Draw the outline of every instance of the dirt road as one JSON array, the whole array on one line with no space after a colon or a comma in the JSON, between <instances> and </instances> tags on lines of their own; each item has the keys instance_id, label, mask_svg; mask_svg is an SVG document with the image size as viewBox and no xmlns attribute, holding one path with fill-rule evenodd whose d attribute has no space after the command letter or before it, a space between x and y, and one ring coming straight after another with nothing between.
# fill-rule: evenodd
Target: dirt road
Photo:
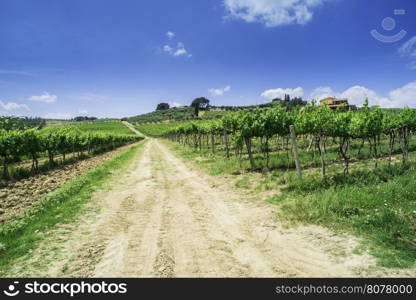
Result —
<instances>
[{"instance_id":1,"label":"dirt road","mask_svg":"<svg viewBox=\"0 0 416 300\"><path fill-rule=\"evenodd\" d=\"M358 267L363 265L362 257L344 256L336 260L327 252L345 244L345 240L339 240L329 232L319 227L299 227L285 230L275 219L272 206L260 201L244 198L244 194L226 184L216 183L215 179L191 169L159 141L151 139L147 143L143 152L136 162L111 190L98 193L93 204L102 207L79 224L65 226L64 232L57 233L43 249L59 249L57 254L42 270L30 274L36 276L124 277L219 277L354 276ZM38 265L40 260L35 256L44 254L35 252L31 254Z\"/></svg>"},{"instance_id":2,"label":"dirt road","mask_svg":"<svg viewBox=\"0 0 416 300\"><path fill-rule=\"evenodd\" d=\"M213 180L190 169L158 140L150 140L137 163L114 190L101 192L97 196L103 208L94 223L88 225L88 233L80 238L72 250L70 245L67 252L73 254L61 262L52 276L135 277L233 277L300 276L354 276L353 269L361 264L360 260L351 258L336 262L328 253L328 239L336 246L328 233L317 227L299 228L295 230L283 229L280 224L274 221L272 208L266 204L242 199L241 193L223 186L215 188Z\"/></svg>"},{"instance_id":3,"label":"dirt road","mask_svg":"<svg viewBox=\"0 0 416 300\"><path fill-rule=\"evenodd\" d=\"M140 136L146 136L140 132L130 123L126 121L121 122L131 130L131 131Z\"/></svg>"}]
</instances>

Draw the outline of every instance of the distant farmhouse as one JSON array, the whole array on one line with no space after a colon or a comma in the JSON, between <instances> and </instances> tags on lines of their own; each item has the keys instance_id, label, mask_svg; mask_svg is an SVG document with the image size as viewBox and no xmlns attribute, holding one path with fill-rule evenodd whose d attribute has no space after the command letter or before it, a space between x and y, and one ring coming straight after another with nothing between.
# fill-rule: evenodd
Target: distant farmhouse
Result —
<instances>
[{"instance_id":1,"label":"distant farmhouse","mask_svg":"<svg viewBox=\"0 0 416 300\"><path fill-rule=\"evenodd\" d=\"M357 110L357 107L354 105L350 105L349 106L348 99L340 99L333 97L330 97L320 100L320 105L326 105L330 108L334 110L338 108L341 108L347 110Z\"/></svg>"}]
</instances>

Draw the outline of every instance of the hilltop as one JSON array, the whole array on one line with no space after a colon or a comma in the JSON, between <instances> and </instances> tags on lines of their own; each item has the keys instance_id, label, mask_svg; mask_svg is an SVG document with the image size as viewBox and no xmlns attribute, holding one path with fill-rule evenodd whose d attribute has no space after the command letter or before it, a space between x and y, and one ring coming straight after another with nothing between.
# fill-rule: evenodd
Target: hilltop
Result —
<instances>
[{"instance_id":1,"label":"hilltop","mask_svg":"<svg viewBox=\"0 0 416 300\"><path fill-rule=\"evenodd\" d=\"M198 117L196 116L194 107L189 106L179 107L175 107L163 110L156 110L152 112L131 117L127 117L122 119L122 120L134 123L149 123L154 122L175 121L198 120L207 120L218 119L222 117L225 113L232 111L247 110L251 110L257 108L263 108L272 107L276 102L264 103L266 104L243 106L209 106L204 110L200 110Z\"/></svg>"}]
</instances>

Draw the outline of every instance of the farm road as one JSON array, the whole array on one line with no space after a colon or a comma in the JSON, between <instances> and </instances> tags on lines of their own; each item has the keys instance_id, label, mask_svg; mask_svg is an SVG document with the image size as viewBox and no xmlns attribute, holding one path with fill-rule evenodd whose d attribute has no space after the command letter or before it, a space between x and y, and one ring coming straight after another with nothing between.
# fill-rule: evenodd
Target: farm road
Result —
<instances>
[{"instance_id":1,"label":"farm road","mask_svg":"<svg viewBox=\"0 0 416 300\"><path fill-rule=\"evenodd\" d=\"M121 122L131 130L131 131L140 136L146 136L140 132L130 123L126 121Z\"/></svg>"},{"instance_id":2,"label":"farm road","mask_svg":"<svg viewBox=\"0 0 416 300\"><path fill-rule=\"evenodd\" d=\"M294 229L284 229L275 219L272 207L262 201L245 198L241 191L235 190L226 185L216 184L215 179L190 169L163 144L157 140L151 139L146 143L144 151L111 191L100 191L95 197L94 203L102 208L85 224L77 225L66 234L70 237L56 246L60 248L60 258L49 265L46 273L36 275L43 276L118 277L272 277L295 276L354 276L353 269L363 263L358 259L345 259L335 262L324 248L335 243L326 230L318 227L298 227Z\"/></svg>"}]
</instances>

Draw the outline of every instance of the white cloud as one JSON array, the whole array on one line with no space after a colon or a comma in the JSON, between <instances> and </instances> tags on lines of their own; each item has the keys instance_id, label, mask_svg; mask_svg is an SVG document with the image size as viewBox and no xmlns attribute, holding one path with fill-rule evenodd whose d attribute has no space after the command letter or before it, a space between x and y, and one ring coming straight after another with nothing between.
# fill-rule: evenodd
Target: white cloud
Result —
<instances>
[{"instance_id":1,"label":"white cloud","mask_svg":"<svg viewBox=\"0 0 416 300\"><path fill-rule=\"evenodd\" d=\"M262 23L267 27L273 27L291 24L305 24L313 18L313 9L331 0L224 0L224 5L229 17L231 18L240 19L250 23L255 22Z\"/></svg>"},{"instance_id":2,"label":"white cloud","mask_svg":"<svg viewBox=\"0 0 416 300\"><path fill-rule=\"evenodd\" d=\"M416 81L408 84L402 87L392 91L389 94L390 98L391 98L395 105L395 107L402 107L406 105L410 107L416 107Z\"/></svg>"},{"instance_id":3,"label":"white cloud","mask_svg":"<svg viewBox=\"0 0 416 300\"><path fill-rule=\"evenodd\" d=\"M176 47L177 48L174 48L168 45L165 45L162 50L170 55L177 57L180 56L185 56L189 58L192 57L192 54L188 53L183 43L179 42Z\"/></svg>"},{"instance_id":4,"label":"white cloud","mask_svg":"<svg viewBox=\"0 0 416 300\"><path fill-rule=\"evenodd\" d=\"M52 94L47 93L49 92L44 92L42 95L34 96L29 97L28 100L33 101L49 103L55 102L57 100L57 96Z\"/></svg>"},{"instance_id":5,"label":"white cloud","mask_svg":"<svg viewBox=\"0 0 416 300\"><path fill-rule=\"evenodd\" d=\"M189 58L193 56L192 55L188 53L188 52L185 48L184 44L181 42L180 41L177 45L177 49L176 50L173 54L173 56L185 56Z\"/></svg>"},{"instance_id":6,"label":"white cloud","mask_svg":"<svg viewBox=\"0 0 416 300\"><path fill-rule=\"evenodd\" d=\"M167 44L162 47L162 51L172 56L177 57L183 56L188 58L192 57L192 53L191 55L185 47L183 42L178 42L176 46L173 46L169 44ZM174 33L169 31L165 34L167 35L169 39L174 39L172 38L176 35ZM160 47L158 50L159 54L160 52Z\"/></svg>"},{"instance_id":7,"label":"white cloud","mask_svg":"<svg viewBox=\"0 0 416 300\"><path fill-rule=\"evenodd\" d=\"M0 74L10 75L14 75L31 76L37 76L37 74L25 71L17 70L10 70L0 69Z\"/></svg>"},{"instance_id":8,"label":"white cloud","mask_svg":"<svg viewBox=\"0 0 416 300\"><path fill-rule=\"evenodd\" d=\"M389 98L379 96L375 91L362 86L357 85L350 88L344 91L344 92L337 96L341 98L347 98L350 104L360 106L362 106L367 97L370 105L370 106L377 105L383 107L393 107L391 102Z\"/></svg>"},{"instance_id":9,"label":"white cloud","mask_svg":"<svg viewBox=\"0 0 416 300\"><path fill-rule=\"evenodd\" d=\"M413 46L416 46L416 36L414 36L402 45L399 50L399 53L404 55L409 54L416 56L416 48Z\"/></svg>"},{"instance_id":10,"label":"white cloud","mask_svg":"<svg viewBox=\"0 0 416 300\"><path fill-rule=\"evenodd\" d=\"M334 91L331 87L325 86L318 87L311 92L308 100L315 99L320 100L331 96L339 98L348 98L349 104L353 105L362 106L367 97L370 106L378 106L386 108L402 108L406 106L412 107L416 107L416 81L414 81L394 90L390 91L387 96L383 95L380 95L375 91L366 87L357 85L349 88L341 92ZM282 88L267 90L260 95L271 100L277 98L283 99L285 94L288 94L292 97L303 97L303 88L299 87L294 89L282 89Z\"/></svg>"},{"instance_id":11,"label":"white cloud","mask_svg":"<svg viewBox=\"0 0 416 300\"><path fill-rule=\"evenodd\" d=\"M180 103L176 102L172 102L170 104L169 102L169 106L172 108L173 107L183 107L184 105Z\"/></svg>"},{"instance_id":12,"label":"white cloud","mask_svg":"<svg viewBox=\"0 0 416 300\"><path fill-rule=\"evenodd\" d=\"M169 53L169 54L173 54L173 48L168 45L166 45L163 47L163 51Z\"/></svg>"},{"instance_id":13,"label":"white cloud","mask_svg":"<svg viewBox=\"0 0 416 300\"><path fill-rule=\"evenodd\" d=\"M173 39L175 37L175 33L174 33L170 31L169 30L166 34L166 35L169 39Z\"/></svg>"},{"instance_id":14,"label":"white cloud","mask_svg":"<svg viewBox=\"0 0 416 300\"><path fill-rule=\"evenodd\" d=\"M187 50L184 48L179 48L181 49L177 49L173 55L176 56L180 56L185 55L187 54Z\"/></svg>"},{"instance_id":15,"label":"white cloud","mask_svg":"<svg viewBox=\"0 0 416 300\"><path fill-rule=\"evenodd\" d=\"M24 109L28 111L30 110L28 106L25 104L20 104L12 102L5 103L2 101L0 101L0 108L1 106L4 110L9 111L13 110Z\"/></svg>"},{"instance_id":16,"label":"white cloud","mask_svg":"<svg viewBox=\"0 0 416 300\"><path fill-rule=\"evenodd\" d=\"M315 99L319 101L319 100L332 96L334 96L334 93L331 87L319 87L312 91L309 97L311 98L309 99Z\"/></svg>"},{"instance_id":17,"label":"white cloud","mask_svg":"<svg viewBox=\"0 0 416 300\"><path fill-rule=\"evenodd\" d=\"M47 113L44 117L44 118L49 119L71 119L72 117L72 115L67 113Z\"/></svg>"},{"instance_id":18,"label":"white cloud","mask_svg":"<svg viewBox=\"0 0 416 300\"><path fill-rule=\"evenodd\" d=\"M88 110L79 110L78 113L81 114L87 114L88 112Z\"/></svg>"},{"instance_id":19,"label":"white cloud","mask_svg":"<svg viewBox=\"0 0 416 300\"><path fill-rule=\"evenodd\" d=\"M360 106L362 106L366 98L368 98L370 105L378 105L384 107L399 107L398 104L392 101L386 97L379 96L375 91L362 86L357 85L349 88L342 92L336 92L330 87L326 86L322 86L315 89L310 93L308 100L317 99L318 101L327 97L347 98L350 104ZM293 89L282 89L282 88L267 90L260 95L271 100L277 98L284 99L284 95L287 94L291 96L291 98L296 97L301 97L304 95L304 91L302 87L300 87Z\"/></svg>"},{"instance_id":20,"label":"white cloud","mask_svg":"<svg viewBox=\"0 0 416 300\"><path fill-rule=\"evenodd\" d=\"M357 85L349 88L340 93L336 93L329 87L320 87L314 90L310 95L311 99L315 98L319 100L331 96L339 98L347 98L350 104L360 106L362 106L367 97L370 106L378 106L386 108L402 108L406 106L412 107L416 107L416 81L405 85L403 87L390 91L387 96L380 95L375 91L366 87Z\"/></svg>"},{"instance_id":21,"label":"white cloud","mask_svg":"<svg viewBox=\"0 0 416 300\"><path fill-rule=\"evenodd\" d=\"M303 88L299 87L296 88L292 89L291 88L283 89L282 88L272 89L267 90L262 93L261 96L266 98L270 100L272 100L276 98L284 99L284 97L287 93L291 98L298 97L302 97L304 93Z\"/></svg>"},{"instance_id":22,"label":"white cloud","mask_svg":"<svg viewBox=\"0 0 416 300\"><path fill-rule=\"evenodd\" d=\"M378 105L382 107L392 107L392 103L388 98L379 96L374 90L369 89L365 87L356 85L356 86L351 87L342 92L336 92L330 87L319 87L312 91L310 95L310 99L317 99L318 101L328 97L344 98L348 99L349 104L353 105L362 106L367 97L371 106Z\"/></svg>"},{"instance_id":23,"label":"white cloud","mask_svg":"<svg viewBox=\"0 0 416 300\"><path fill-rule=\"evenodd\" d=\"M416 36L414 36L402 45L399 49L399 53L403 56L412 59L411 63L409 65L410 68L414 70L416 70Z\"/></svg>"},{"instance_id":24,"label":"white cloud","mask_svg":"<svg viewBox=\"0 0 416 300\"><path fill-rule=\"evenodd\" d=\"M225 93L230 91L231 89L231 87L229 86L225 86L227 87L215 89L211 89L207 90L212 94L210 95L217 96L221 96L225 94Z\"/></svg>"}]
</instances>

